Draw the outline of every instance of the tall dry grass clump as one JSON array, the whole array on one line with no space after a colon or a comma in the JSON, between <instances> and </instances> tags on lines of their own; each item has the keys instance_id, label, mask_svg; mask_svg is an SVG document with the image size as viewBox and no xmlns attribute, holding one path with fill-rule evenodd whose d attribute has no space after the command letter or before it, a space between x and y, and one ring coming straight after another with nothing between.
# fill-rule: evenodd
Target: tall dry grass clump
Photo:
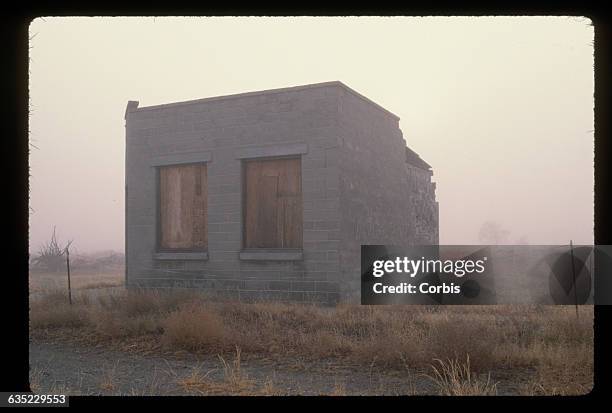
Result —
<instances>
[{"instance_id":1,"label":"tall dry grass clump","mask_svg":"<svg viewBox=\"0 0 612 413\"><path fill-rule=\"evenodd\" d=\"M486 376L486 379L482 379L471 369L469 355L465 362L461 362L457 359L449 359L445 361L438 359L434 360L435 364L430 365L433 371L433 376L428 376L434 383L438 387L440 395L453 396L497 395L497 384L492 382L490 374Z\"/></svg>"},{"instance_id":2,"label":"tall dry grass clump","mask_svg":"<svg viewBox=\"0 0 612 413\"><path fill-rule=\"evenodd\" d=\"M99 336L108 338L131 337L153 334L158 334L163 330L162 321L165 315L177 309L182 303L189 302L195 299L193 293L179 292L175 293L143 290L128 291L123 294L112 294L98 295L96 304L89 306L85 309L88 317L88 323Z\"/></svg>"},{"instance_id":3,"label":"tall dry grass clump","mask_svg":"<svg viewBox=\"0 0 612 413\"><path fill-rule=\"evenodd\" d=\"M78 302L73 306L70 305L66 293L61 291L52 291L45 294L41 299L30 302L30 326L35 329L56 328L75 328L83 326L86 322L84 314L80 310L82 302Z\"/></svg>"},{"instance_id":4,"label":"tall dry grass clump","mask_svg":"<svg viewBox=\"0 0 612 413\"><path fill-rule=\"evenodd\" d=\"M162 341L167 347L188 350L198 350L210 346L218 346L223 345L228 334L224 325L222 318L209 307L201 303L187 303L169 314L161 323L163 330Z\"/></svg>"},{"instance_id":5,"label":"tall dry grass clump","mask_svg":"<svg viewBox=\"0 0 612 413\"><path fill-rule=\"evenodd\" d=\"M467 358L472 360L470 368L477 372L487 371L494 367L497 361L493 354L493 349L503 339L495 327L495 316L476 313L471 317L456 315L451 312L422 315L422 322L426 324L425 342L427 358L445 360L459 359L463 360Z\"/></svg>"}]
</instances>

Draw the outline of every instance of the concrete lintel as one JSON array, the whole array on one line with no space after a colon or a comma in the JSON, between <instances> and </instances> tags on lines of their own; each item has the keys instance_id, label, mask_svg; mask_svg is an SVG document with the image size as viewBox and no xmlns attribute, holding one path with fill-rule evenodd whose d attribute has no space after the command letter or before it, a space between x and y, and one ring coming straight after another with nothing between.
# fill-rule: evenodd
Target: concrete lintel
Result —
<instances>
[{"instance_id":1,"label":"concrete lintel","mask_svg":"<svg viewBox=\"0 0 612 413\"><path fill-rule=\"evenodd\" d=\"M159 252L154 254L153 258L156 260L208 260L208 252Z\"/></svg>"},{"instance_id":2,"label":"concrete lintel","mask_svg":"<svg viewBox=\"0 0 612 413\"><path fill-rule=\"evenodd\" d=\"M270 145L254 147L241 148L236 151L235 159L263 158L268 157L275 157L296 155L300 155L308 153L308 145L304 143L300 143L298 144L288 144Z\"/></svg>"},{"instance_id":3,"label":"concrete lintel","mask_svg":"<svg viewBox=\"0 0 612 413\"><path fill-rule=\"evenodd\" d=\"M282 250L250 249L246 250L240 251L239 256L240 260L269 261L296 261L303 260L303 250Z\"/></svg>"},{"instance_id":4,"label":"concrete lintel","mask_svg":"<svg viewBox=\"0 0 612 413\"><path fill-rule=\"evenodd\" d=\"M210 162L212 158L212 155L210 151L204 152L197 152L181 153L158 156L152 159L151 164L153 166L166 166L171 165L182 164L199 163Z\"/></svg>"}]
</instances>

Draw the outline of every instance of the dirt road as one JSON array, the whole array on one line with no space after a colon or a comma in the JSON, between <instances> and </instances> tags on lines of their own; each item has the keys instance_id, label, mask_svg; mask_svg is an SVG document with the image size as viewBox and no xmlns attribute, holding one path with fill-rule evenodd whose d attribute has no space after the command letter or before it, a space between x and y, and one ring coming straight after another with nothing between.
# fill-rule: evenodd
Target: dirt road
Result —
<instances>
[{"instance_id":1,"label":"dirt road","mask_svg":"<svg viewBox=\"0 0 612 413\"><path fill-rule=\"evenodd\" d=\"M167 358L156 356L145 356L99 348L88 348L72 345L33 341L30 345L31 382L34 390L40 392L62 392L72 395L174 395L247 394L318 395L322 394L347 395L377 395L436 394L436 388L427 378L416 375L410 379L409 374L391 374L379 371L374 365L361 371L352 366L341 365L330 362L305 363L299 360L278 360L264 359L242 360L239 369L231 359L223 361L216 355L201 357L190 356L178 358Z\"/></svg>"}]
</instances>

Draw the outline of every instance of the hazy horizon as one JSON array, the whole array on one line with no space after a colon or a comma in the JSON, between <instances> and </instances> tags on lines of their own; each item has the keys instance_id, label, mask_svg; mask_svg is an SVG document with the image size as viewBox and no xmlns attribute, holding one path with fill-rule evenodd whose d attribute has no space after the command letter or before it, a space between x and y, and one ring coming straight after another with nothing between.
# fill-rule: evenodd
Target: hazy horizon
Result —
<instances>
[{"instance_id":1,"label":"hazy horizon","mask_svg":"<svg viewBox=\"0 0 612 413\"><path fill-rule=\"evenodd\" d=\"M79 251L122 250L124 241L124 157L125 145L124 112L128 100L138 100L141 106L338 80L399 116L406 143L433 167L440 212L440 244L478 244L478 232L485 221L494 221L510 233L506 243L555 244L593 244L594 120L593 28L588 19L577 17L249 18L149 18L47 17L35 19L30 26L30 141L32 145L30 156L30 252L36 252L40 243L48 240L55 224L60 242L71 238Z\"/></svg>"}]
</instances>

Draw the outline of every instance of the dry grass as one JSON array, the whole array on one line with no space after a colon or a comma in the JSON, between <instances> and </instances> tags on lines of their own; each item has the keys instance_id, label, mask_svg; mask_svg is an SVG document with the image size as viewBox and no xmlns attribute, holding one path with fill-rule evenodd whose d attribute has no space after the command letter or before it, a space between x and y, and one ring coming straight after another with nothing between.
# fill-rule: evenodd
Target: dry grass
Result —
<instances>
[{"instance_id":1,"label":"dry grass","mask_svg":"<svg viewBox=\"0 0 612 413\"><path fill-rule=\"evenodd\" d=\"M115 392L117 389L117 380L116 375L117 364L115 364L109 369L105 370L100 382L99 386L101 390L108 392Z\"/></svg>"},{"instance_id":2,"label":"dry grass","mask_svg":"<svg viewBox=\"0 0 612 413\"><path fill-rule=\"evenodd\" d=\"M30 389L33 393L37 393L40 391L41 387L41 382L45 373L42 369L39 368L35 368L30 370L29 375L29 379Z\"/></svg>"},{"instance_id":3,"label":"dry grass","mask_svg":"<svg viewBox=\"0 0 612 413\"><path fill-rule=\"evenodd\" d=\"M487 375L486 380L479 378L477 374L472 371L470 364L470 360L468 355L464 364L457 360L451 360L443 361L437 358L435 361L438 365L432 364L433 376L428 376L438 387L440 395L453 396L493 395L497 395L497 384L491 382L490 374Z\"/></svg>"},{"instance_id":4,"label":"dry grass","mask_svg":"<svg viewBox=\"0 0 612 413\"><path fill-rule=\"evenodd\" d=\"M332 396L346 396L346 388L343 382L335 382L334 386L332 390L329 395Z\"/></svg>"},{"instance_id":5,"label":"dry grass","mask_svg":"<svg viewBox=\"0 0 612 413\"><path fill-rule=\"evenodd\" d=\"M180 308L169 314L162 322L163 333L162 338L162 342L168 347L189 350L199 350L213 345L222 343L227 334L222 319L215 312L203 305L199 305L196 303L191 303Z\"/></svg>"},{"instance_id":6,"label":"dry grass","mask_svg":"<svg viewBox=\"0 0 612 413\"><path fill-rule=\"evenodd\" d=\"M30 327L35 329L65 327L79 327L83 326L85 322L83 313L80 311L82 306L75 305L73 306L69 305L67 297L64 292L49 292L43 299L32 301L30 305L30 314L35 316L30 318Z\"/></svg>"},{"instance_id":7,"label":"dry grass","mask_svg":"<svg viewBox=\"0 0 612 413\"><path fill-rule=\"evenodd\" d=\"M182 378L177 381L179 385L185 392L190 393L197 392L195 393L206 394L206 391L210 385L211 381L208 376L213 371L211 370L205 373L202 372L202 368L198 365L193 368L190 374Z\"/></svg>"},{"instance_id":8,"label":"dry grass","mask_svg":"<svg viewBox=\"0 0 612 413\"><path fill-rule=\"evenodd\" d=\"M266 381L261 388L257 388L255 381L251 380L242 370L241 365L241 351L239 347L236 347L233 360L228 362L220 355L218 355L221 370L223 373L222 380L218 381L213 380L209 375L216 370L210 370L205 373L202 372L201 366L197 366L193 368L190 374L178 380L178 384L185 392L206 395L274 395L281 393L274 386L270 380Z\"/></svg>"},{"instance_id":9,"label":"dry grass","mask_svg":"<svg viewBox=\"0 0 612 413\"><path fill-rule=\"evenodd\" d=\"M283 392L279 389L277 387L274 383L272 379L268 378L264 383L264 384L260 390L259 395L266 396L278 396L283 395Z\"/></svg>"},{"instance_id":10,"label":"dry grass","mask_svg":"<svg viewBox=\"0 0 612 413\"><path fill-rule=\"evenodd\" d=\"M580 307L580 319L576 320L573 307L551 306L380 306L341 305L332 309L300 304L213 302L191 292L130 291L99 294L90 298L84 292L70 307L62 294L48 294L32 300L30 315L32 334L77 336L95 343L106 342L121 342L126 347L146 343L159 349L208 353L233 354L238 346L242 353L292 358L298 360L316 360L326 358L340 358L367 366L375 360L377 367L389 370L427 370L435 360L470 360L469 375L501 369L537 371L532 383L523 392L574 394L588 392L593 384L593 308L589 306ZM225 368L234 370L238 367L225 362ZM444 375L444 367L438 366L439 372Z\"/></svg>"},{"instance_id":11,"label":"dry grass","mask_svg":"<svg viewBox=\"0 0 612 413\"><path fill-rule=\"evenodd\" d=\"M71 272L71 288L74 290L82 290L124 286L125 275L122 271L84 272L74 271ZM67 290L67 274L64 272L55 273L32 271L29 275L29 284L30 292L38 293L53 290Z\"/></svg>"},{"instance_id":12,"label":"dry grass","mask_svg":"<svg viewBox=\"0 0 612 413\"><path fill-rule=\"evenodd\" d=\"M593 377L592 366L588 367L592 361L586 361L586 366L581 364L585 357L583 356L577 360L570 357L564 365L560 362L556 364L542 363L536 368L535 373L526 383L522 383L519 387L519 393L523 395L537 396L542 395L584 395L589 393L593 388Z\"/></svg>"},{"instance_id":13,"label":"dry grass","mask_svg":"<svg viewBox=\"0 0 612 413\"><path fill-rule=\"evenodd\" d=\"M121 393L118 395L135 396L157 396L163 393L162 383L161 383L156 371L155 371L153 376L147 382L144 387L138 388L132 387L129 392Z\"/></svg>"},{"instance_id":14,"label":"dry grass","mask_svg":"<svg viewBox=\"0 0 612 413\"><path fill-rule=\"evenodd\" d=\"M247 377L242 370L241 365L241 350L237 345L233 361L228 364L222 356L218 356L223 366L224 380L230 387L232 394L240 393L253 388L254 382Z\"/></svg>"},{"instance_id":15,"label":"dry grass","mask_svg":"<svg viewBox=\"0 0 612 413\"><path fill-rule=\"evenodd\" d=\"M52 394L75 395L81 395L81 387L82 383L77 383L79 387L75 388L69 386L65 383L59 382L53 382L48 386L43 385L46 380L43 378L49 373L45 370L40 368L35 368L30 370L29 375L29 380L30 390L35 394Z\"/></svg>"}]
</instances>

